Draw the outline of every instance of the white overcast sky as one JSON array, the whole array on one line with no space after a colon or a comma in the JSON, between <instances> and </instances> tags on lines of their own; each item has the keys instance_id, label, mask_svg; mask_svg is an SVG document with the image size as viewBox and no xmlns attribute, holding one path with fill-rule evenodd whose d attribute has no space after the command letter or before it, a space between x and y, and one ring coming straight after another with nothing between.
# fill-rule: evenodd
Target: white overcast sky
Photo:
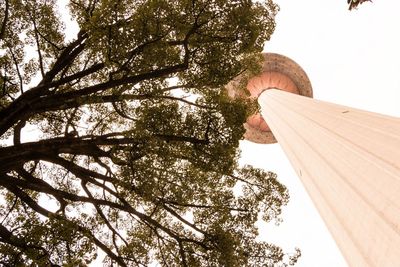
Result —
<instances>
[{"instance_id":1,"label":"white overcast sky","mask_svg":"<svg viewBox=\"0 0 400 267\"><path fill-rule=\"evenodd\" d=\"M400 109L400 0L376 0L372 3L363 3L357 10L347 11L347 0L274 0L279 4L281 9L277 17L276 31L265 47L265 51L279 53L292 58L306 71L311 81L314 92L314 98L339 104L399 117ZM347 265L301 184L284 154L278 145L257 145L244 140L241 144L242 153L241 162L276 172L279 178L290 190L291 199L283 214L284 222L279 226L260 224L260 231L264 240L280 245L289 251L296 247L302 249L302 255L296 267L346 267Z\"/></svg>"}]
</instances>

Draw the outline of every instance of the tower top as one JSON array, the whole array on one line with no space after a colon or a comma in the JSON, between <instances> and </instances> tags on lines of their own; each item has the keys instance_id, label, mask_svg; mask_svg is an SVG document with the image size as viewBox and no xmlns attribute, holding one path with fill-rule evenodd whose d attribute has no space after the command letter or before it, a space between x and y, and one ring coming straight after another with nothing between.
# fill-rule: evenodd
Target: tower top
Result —
<instances>
[{"instance_id":1,"label":"tower top","mask_svg":"<svg viewBox=\"0 0 400 267\"><path fill-rule=\"evenodd\" d=\"M312 97L313 93L312 87L309 78L303 69L293 60L285 56L274 53L263 53L264 60L262 64L262 72L248 81L247 88L250 94L250 98L257 98L264 90L273 89L277 89L305 96ZM244 125L246 132L244 136L247 140L257 143L262 143L267 144L272 143L276 143L276 140L267 124L261 116L261 114L257 113L249 117ZM228 86L228 91L231 95L235 95L234 86Z\"/></svg>"}]
</instances>

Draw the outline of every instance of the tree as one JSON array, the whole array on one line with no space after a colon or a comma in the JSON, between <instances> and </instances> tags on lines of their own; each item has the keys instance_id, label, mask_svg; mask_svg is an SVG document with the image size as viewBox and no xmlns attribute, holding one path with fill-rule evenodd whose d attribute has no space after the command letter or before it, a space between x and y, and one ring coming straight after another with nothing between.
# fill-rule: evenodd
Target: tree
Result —
<instances>
[{"instance_id":1,"label":"tree","mask_svg":"<svg viewBox=\"0 0 400 267\"><path fill-rule=\"evenodd\" d=\"M372 0L347 0L347 2L349 5L349 10L356 9L358 6L359 5L367 1L372 2Z\"/></svg>"},{"instance_id":2,"label":"tree","mask_svg":"<svg viewBox=\"0 0 400 267\"><path fill-rule=\"evenodd\" d=\"M271 2L255 3L245 0L78 0L70 1L69 7L80 28L75 39L67 42L55 0L2 0L1 22L0 99L0 186L1 190L0 229L0 261L3 266L85 266L95 258L98 250L104 251L106 265L145 266L156 260L163 266L265 266L294 264L299 255L298 251L290 256L275 245L256 241L257 229L254 225L261 211L266 221L275 220L288 200L288 191L276 178L275 174L250 167L238 168L238 144L243 134L242 123L253 108L245 100L230 100L225 94L224 85L240 73L255 73L258 68L254 62L260 58L258 54L274 29L275 5ZM27 134L30 129L34 134L28 141Z\"/></svg>"}]
</instances>

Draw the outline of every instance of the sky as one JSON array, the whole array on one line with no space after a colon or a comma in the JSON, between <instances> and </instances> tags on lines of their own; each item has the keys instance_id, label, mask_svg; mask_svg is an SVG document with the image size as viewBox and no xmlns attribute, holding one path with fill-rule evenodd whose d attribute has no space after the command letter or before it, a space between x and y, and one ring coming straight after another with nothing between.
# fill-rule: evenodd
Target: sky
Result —
<instances>
[{"instance_id":1,"label":"sky","mask_svg":"<svg viewBox=\"0 0 400 267\"><path fill-rule=\"evenodd\" d=\"M400 117L400 17L397 13L400 9L400 0L375 0L361 5L358 10L348 11L346 0L275 0L281 7L276 19L276 29L271 39L265 46L265 51L277 53L287 56L296 61L308 74L314 90L314 98L375 112ZM248 164L276 172L281 182L288 187L291 199L282 216L283 222L279 225L260 223L260 239L279 245L289 252L293 252L295 247L299 247L303 253L296 267L348 267L319 215L279 145L261 145L242 140L241 145L242 155L240 160L241 164ZM77 29L68 28L68 38L75 38ZM70 19L65 12L61 14L67 22ZM66 0L59 0L60 6L65 6ZM67 26L75 24L71 22Z\"/></svg>"},{"instance_id":2,"label":"sky","mask_svg":"<svg viewBox=\"0 0 400 267\"><path fill-rule=\"evenodd\" d=\"M265 46L264 51L278 53L290 57L304 69L311 81L314 93L314 98L338 104L393 116L400 117L400 17L397 13L400 9L400 0L389 0L363 3L357 10L348 11L346 0L274 0L281 7L276 19L276 29L270 40ZM248 164L278 173L279 180L288 187L291 199L282 216L283 222L279 225L259 223L261 239L281 246L288 252L294 251L294 247L299 247L303 253L296 267L344 267L348 266L302 185L283 152L278 144L266 145L255 144L247 141L241 141L242 156L240 160L241 164Z\"/></svg>"}]
</instances>

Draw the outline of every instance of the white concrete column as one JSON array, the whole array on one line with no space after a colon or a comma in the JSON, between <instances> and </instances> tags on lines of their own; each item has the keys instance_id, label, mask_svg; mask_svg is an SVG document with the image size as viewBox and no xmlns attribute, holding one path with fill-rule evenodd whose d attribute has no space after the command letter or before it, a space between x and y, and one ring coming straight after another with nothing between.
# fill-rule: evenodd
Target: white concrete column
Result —
<instances>
[{"instance_id":1,"label":"white concrete column","mask_svg":"<svg viewBox=\"0 0 400 267\"><path fill-rule=\"evenodd\" d=\"M350 266L357 267L371 266L382 267L393 267L400 266L400 119L316 100L274 89L263 91L258 99L263 117L267 122L278 142L286 153L294 168L307 190Z\"/></svg>"}]
</instances>

